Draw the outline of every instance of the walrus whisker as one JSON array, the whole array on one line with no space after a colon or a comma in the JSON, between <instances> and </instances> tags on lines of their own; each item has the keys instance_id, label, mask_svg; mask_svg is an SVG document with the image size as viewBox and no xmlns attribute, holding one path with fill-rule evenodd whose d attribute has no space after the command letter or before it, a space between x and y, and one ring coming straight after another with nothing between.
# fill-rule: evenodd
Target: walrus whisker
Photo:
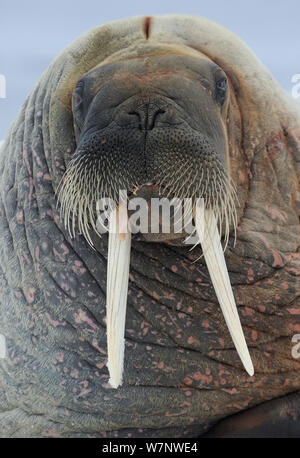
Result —
<instances>
[{"instance_id":1,"label":"walrus whisker","mask_svg":"<svg viewBox=\"0 0 300 458\"><path fill-rule=\"evenodd\" d=\"M186 169L184 174L182 178L182 182L181 187L179 182L174 192L174 193L178 199L183 200L183 198L187 195L185 187L189 180L190 176L193 171L191 166ZM187 171L188 173L189 170L189 172L188 177L187 175ZM189 169L190 169L191 169L190 172Z\"/></svg>"},{"instance_id":2,"label":"walrus whisker","mask_svg":"<svg viewBox=\"0 0 300 458\"><path fill-rule=\"evenodd\" d=\"M184 187L188 181L188 180L185 176L187 172L191 167L192 170L192 165L188 166L187 170L184 170L184 173L177 178L176 182L172 182L171 180L174 175L179 173L183 167L188 165L188 161L182 164L179 170L177 169L174 171L172 170L164 176L159 185L159 192L166 192L166 199L172 194L178 198L182 200L183 197L188 197L188 193L184 191ZM184 181L180 187L180 180ZM174 164L172 168L174 170ZM179 166L176 164L177 168Z\"/></svg>"},{"instance_id":3,"label":"walrus whisker","mask_svg":"<svg viewBox=\"0 0 300 458\"><path fill-rule=\"evenodd\" d=\"M155 176L155 180L158 184L159 186L158 190L158 194L161 195L164 191L166 188L166 181L170 178L172 171L168 170L166 174L163 176L160 174ZM173 166L172 169L174 168Z\"/></svg>"},{"instance_id":4,"label":"walrus whisker","mask_svg":"<svg viewBox=\"0 0 300 458\"><path fill-rule=\"evenodd\" d=\"M185 169L182 174L180 173L184 167L186 167L187 162L188 161L184 162L178 170L176 170L176 175L178 175L176 180L172 182L173 189L174 195L176 192L177 185L180 185L180 179L181 181L183 177L186 172ZM167 195L166 198L168 199L170 195L171 190Z\"/></svg>"},{"instance_id":5,"label":"walrus whisker","mask_svg":"<svg viewBox=\"0 0 300 458\"><path fill-rule=\"evenodd\" d=\"M174 163L168 168L166 172L166 174L163 169L160 173L156 174L154 180L159 183L160 182L162 187L164 181L171 179L173 175L175 175L177 171L176 167L178 167L178 164ZM159 192L161 192L161 188L159 188ZM163 178L160 177L164 176L163 177ZM163 174L165 173L165 175Z\"/></svg>"},{"instance_id":6,"label":"walrus whisker","mask_svg":"<svg viewBox=\"0 0 300 458\"><path fill-rule=\"evenodd\" d=\"M188 196L190 195L190 191L194 184L197 180L197 174L194 173L194 175L193 179L188 187L186 191L186 195ZM202 181L204 173L203 168L201 171L201 176L199 180L199 186L201 186Z\"/></svg>"},{"instance_id":7,"label":"walrus whisker","mask_svg":"<svg viewBox=\"0 0 300 458\"><path fill-rule=\"evenodd\" d=\"M190 198L190 194L188 191L191 181L190 179L192 174L193 174L193 170L191 169L188 175L189 176L184 177L183 183L181 187L178 189L177 194L177 198L183 201L186 198Z\"/></svg>"}]
</instances>

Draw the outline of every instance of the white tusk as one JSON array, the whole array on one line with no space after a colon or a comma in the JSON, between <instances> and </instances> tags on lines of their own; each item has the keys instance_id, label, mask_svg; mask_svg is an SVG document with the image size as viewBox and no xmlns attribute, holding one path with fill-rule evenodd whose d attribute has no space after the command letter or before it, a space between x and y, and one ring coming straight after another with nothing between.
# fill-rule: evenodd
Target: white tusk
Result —
<instances>
[{"instance_id":1,"label":"white tusk","mask_svg":"<svg viewBox=\"0 0 300 458\"><path fill-rule=\"evenodd\" d=\"M240 358L246 370L251 377L254 373L254 369L245 339L232 290L218 230L217 226L217 222L213 211L205 209L203 205L197 205L195 222L196 228L198 234L209 273L219 302L227 325L233 341Z\"/></svg>"},{"instance_id":2,"label":"white tusk","mask_svg":"<svg viewBox=\"0 0 300 458\"><path fill-rule=\"evenodd\" d=\"M109 371L110 376L109 383L114 388L118 388L122 383L122 379L124 360L124 342L125 324L127 300L129 272L131 241L131 234L127 229L127 208L125 211L125 217L121 218L121 214L123 210L116 209L111 212L110 220L108 251L107 286L107 302L106 306L107 314L107 336L108 358L107 366ZM121 220L118 225L117 218ZM125 227L125 233L122 233Z\"/></svg>"}]
</instances>

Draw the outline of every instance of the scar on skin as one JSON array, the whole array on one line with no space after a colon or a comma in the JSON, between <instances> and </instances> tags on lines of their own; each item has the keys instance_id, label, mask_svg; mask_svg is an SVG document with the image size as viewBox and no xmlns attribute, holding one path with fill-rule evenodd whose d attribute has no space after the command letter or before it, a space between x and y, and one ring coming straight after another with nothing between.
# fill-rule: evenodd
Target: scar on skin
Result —
<instances>
[{"instance_id":1,"label":"scar on skin","mask_svg":"<svg viewBox=\"0 0 300 458\"><path fill-rule=\"evenodd\" d=\"M151 30L151 26L152 18L150 17L145 17L143 24L143 32L145 36L146 40L148 40L150 36Z\"/></svg>"}]
</instances>

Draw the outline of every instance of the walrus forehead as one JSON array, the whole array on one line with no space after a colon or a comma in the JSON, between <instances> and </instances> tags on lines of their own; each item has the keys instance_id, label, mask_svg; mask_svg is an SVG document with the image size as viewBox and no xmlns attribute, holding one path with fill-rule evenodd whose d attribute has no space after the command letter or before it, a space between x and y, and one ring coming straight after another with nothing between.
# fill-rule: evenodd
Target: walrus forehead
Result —
<instances>
[{"instance_id":1,"label":"walrus forehead","mask_svg":"<svg viewBox=\"0 0 300 458\"><path fill-rule=\"evenodd\" d=\"M176 56L180 56L188 58L200 59L213 62L212 58L203 53L199 50L189 46L169 43L159 43L151 44L144 42L140 43L135 43L127 48L114 53L108 56L102 61L97 64L94 68L102 67L108 64L117 63L130 60L133 61L142 60L148 58L153 60L157 58L165 59L167 57Z\"/></svg>"},{"instance_id":2,"label":"walrus forehead","mask_svg":"<svg viewBox=\"0 0 300 458\"><path fill-rule=\"evenodd\" d=\"M197 57L184 54L168 53L162 54L161 49L158 54L151 54L131 59L124 59L120 61L111 62L107 62L93 69L83 76L84 83L87 90L93 95L97 93L103 85L112 80L116 81L121 80L130 83L135 80L144 84L151 83L154 79L164 76L179 75L182 80L196 80L202 83L204 88L211 89L217 75L224 75L221 68L207 57L200 53Z\"/></svg>"}]
</instances>

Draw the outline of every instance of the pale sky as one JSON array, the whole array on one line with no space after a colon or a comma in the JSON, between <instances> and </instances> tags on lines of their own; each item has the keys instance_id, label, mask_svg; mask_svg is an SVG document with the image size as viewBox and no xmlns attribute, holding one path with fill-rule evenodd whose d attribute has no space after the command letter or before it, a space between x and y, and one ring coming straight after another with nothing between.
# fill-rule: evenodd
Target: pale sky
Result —
<instances>
[{"instance_id":1,"label":"pale sky","mask_svg":"<svg viewBox=\"0 0 300 458\"><path fill-rule=\"evenodd\" d=\"M4 138L7 130L22 104L45 68L67 44L94 26L118 19L138 15L147 15L177 13L192 14L206 17L226 27L243 39L263 62L286 90L291 91L292 87L291 79L294 74L300 74L300 35L299 30L300 4L299 0L173 0L153 0L146 2L136 0L48 0L0 0L0 75L4 75L6 80L6 99L0 97L0 140Z\"/></svg>"}]
</instances>

